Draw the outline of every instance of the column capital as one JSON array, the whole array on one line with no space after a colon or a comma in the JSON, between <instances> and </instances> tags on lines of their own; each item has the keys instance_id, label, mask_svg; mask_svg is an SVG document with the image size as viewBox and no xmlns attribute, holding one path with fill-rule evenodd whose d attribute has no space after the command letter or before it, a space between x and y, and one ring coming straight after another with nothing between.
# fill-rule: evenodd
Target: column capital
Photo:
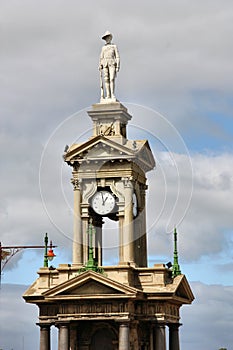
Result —
<instances>
[{"instance_id":1,"label":"column capital","mask_svg":"<svg viewBox=\"0 0 233 350\"><path fill-rule=\"evenodd\" d=\"M62 327L68 328L70 326L70 322L65 320L66 321L61 321L63 320L59 321L56 321L55 323L55 327L59 328Z\"/></svg>"},{"instance_id":2,"label":"column capital","mask_svg":"<svg viewBox=\"0 0 233 350\"><path fill-rule=\"evenodd\" d=\"M75 191L76 190L80 190L81 188L81 181L78 179L74 177L72 179L71 177L71 182L73 186L73 190Z\"/></svg>"},{"instance_id":3,"label":"column capital","mask_svg":"<svg viewBox=\"0 0 233 350\"><path fill-rule=\"evenodd\" d=\"M129 327L130 323L130 319L129 321L117 321L119 322L119 326L123 328L124 327Z\"/></svg>"},{"instance_id":4,"label":"column capital","mask_svg":"<svg viewBox=\"0 0 233 350\"><path fill-rule=\"evenodd\" d=\"M125 320L119 319L117 319L114 321L120 325L125 325L123 324L128 325L130 325L128 324L132 321L129 319L123 319Z\"/></svg>"},{"instance_id":5,"label":"column capital","mask_svg":"<svg viewBox=\"0 0 233 350\"><path fill-rule=\"evenodd\" d=\"M53 325L51 323L47 322L39 322L35 324L41 328L49 328Z\"/></svg>"},{"instance_id":6,"label":"column capital","mask_svg":"<svg viewBox=\"0 0 233 350\"><path fill-rule=\"evenodd\" d=\"M167 326L172 329L178 329L181 325L182 327L182 323L168 323Z\"/></svg>"},{"instance_id":7,"label":"column capital","mask_svg":"<svg viewBox=\"0 0 233 350\"><path fill-rule=\"evenodd\" d=\"M123 184L125 188L128 188L133 189L133 177L131 176L129 177L122 177Z\"/></svg>"},{"instance_id":8,"label":"column capital","mask_svg":"<svg viewBox=\"0 0 233 350\"><path fill-rule=\"evenodd\" d=\"M153 325L160 328L164 328L166 325L166 323L162 322L156 322L152 324L155 324Z\"/></svg>"}]
</instances>

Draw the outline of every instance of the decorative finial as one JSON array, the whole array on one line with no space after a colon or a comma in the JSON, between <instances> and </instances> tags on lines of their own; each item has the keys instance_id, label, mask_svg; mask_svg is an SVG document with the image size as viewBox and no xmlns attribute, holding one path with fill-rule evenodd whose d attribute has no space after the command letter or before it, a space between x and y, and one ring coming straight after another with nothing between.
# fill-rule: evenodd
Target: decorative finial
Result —
<instances>
[{"instance_id":1,"label":"decorative finial","mask_svg":"<svg viewBox=\"0 0 233 350\"><path fill-rule=\"evenodd\" d=\"M177 232L175 227L174 230L174 255L173 262L172 273L172 277L175 277L181 274L180 265L179 267L178 259L177 242Z\"/></svg>"},{"instance_id":2,"label":"decorative finial","mask_svg":"<svg viewBox=\"0 0 233 350\"><path fill-rule=\"evenodd\" d=\"M107 30L101 38L107 42L102 48L99 61L100 81L101 94L101 98L100 102L105 103L112 102L116 102L115 91L115 81L117 73L120 68L120 58L117 46L111 43L112 38L112 34ZM105 86L105 92L103 91ZM103 75L102 73L103 70Z\"/></svg>"}]
</instances>

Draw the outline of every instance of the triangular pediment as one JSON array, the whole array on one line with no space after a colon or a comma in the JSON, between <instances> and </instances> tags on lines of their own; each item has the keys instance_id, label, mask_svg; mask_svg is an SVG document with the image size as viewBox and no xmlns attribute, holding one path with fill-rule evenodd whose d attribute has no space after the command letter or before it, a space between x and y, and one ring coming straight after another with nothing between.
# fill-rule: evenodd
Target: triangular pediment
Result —
<instances>
[{"instance_id":1,"label":"triangular pediment","mask_svg":"<svg viewBox=\"0 0 233 350\"><path fill-rule=\"evenodd\" d=\"M134 156L134 152L129 148L105 137L102 135L97 136L82 144L75 144L70 147L65 155L65 161L70 162L77 160L94 160L99 159L97 160L108 158L112 159L115 158L130 158Z\"/></svg>"},{"instance_id":2,"label":"triangular pediment","mask_svg":"<svg viewBox=\"0 0 233 350\"><path fill-rule=\"evenodd\" d=\"M147 140L141 140L143 141L138 141L136 142L140 145L141 143L141 147L138 147L138 150L136 154L137 159L141 164L145 170L146 171L152 170L155 166L156 164L151 150L149 144Z\"/></svg>"},{"instance_id":3,"label":"triangular pediment","mask_svg":"<svg viewBox=\"0 0 233 350\"><path fill-rule=\"evenodd\" d=\"M118 282L112 280L98 273L91 271L81 273L81 274L69 280L54 287L43 293L43 296L47 299L62 299L93 298L104 297L108 298L121 297L134 297L139 291L134 288L126 286Z\"/></svg>"},{"instance_id":4,"label":"triangular pediment","mask_svg":"<svg viewBox=\"0 0 233 350\"><path fill-rule=\"evenodd\" d=\"M122 291L120 291L93 280L88 280L90 281L86 281L84 284L76 286L75 287L65 291L60 294L62 295L83 295L110 294L122 294Z\"/></svg>"},{"instance_id":5,"label":"triangular pediment","mask_svg":"<svg viewBox=\"0 0 233 350\"><path fill-rule=\"evenodd\" d=\"M175 297L183 301L183 303L191 304L194 299L194 296L191 289L189 284L185 276L186 275L178 275L180 276L175 277L174 282L173 282L176 287L175 290L175 294L174 292Z\"/></svg>"}]
</instances>

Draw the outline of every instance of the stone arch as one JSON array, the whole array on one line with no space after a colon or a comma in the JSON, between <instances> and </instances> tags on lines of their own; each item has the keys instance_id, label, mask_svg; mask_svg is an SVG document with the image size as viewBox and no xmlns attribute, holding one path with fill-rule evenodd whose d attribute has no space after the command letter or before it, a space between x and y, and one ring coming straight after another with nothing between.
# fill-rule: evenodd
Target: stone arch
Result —
<instances>
[{"instance_id":1,"label":"stone arch","mask_svg":"<svg viewBox=\"0 0 233 350\"><path fill-rule=\"evenodd\" d=\"M115 350L117 349L118 337L116 330L110 324L104 323L100 323L102 324L95 325L92 329L90 340L90 350L100 350L98 349L105 350Z\"/></svg>"},{"instance_id":2,"label":"stone arch","mask_svg":"<svg viewBox=\"0 0 233 350\"><path fill-rule=\"evenodd\" d=\"M85 345L88 350L117 350L118 348L118 333L119 333L117 325L113 322L95 321L87 321L79 324L78 329L78 342L81 350ZM102 339L107 338L106 344L103 344Z\"/></svg>"}]
</instances>

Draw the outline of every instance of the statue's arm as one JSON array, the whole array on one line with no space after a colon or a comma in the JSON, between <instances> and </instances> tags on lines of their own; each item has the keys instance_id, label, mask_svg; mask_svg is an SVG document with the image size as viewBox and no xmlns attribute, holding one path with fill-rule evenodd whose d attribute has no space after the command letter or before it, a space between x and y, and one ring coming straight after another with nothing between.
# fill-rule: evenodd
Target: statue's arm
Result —
<instances>
[{"instance_id":1,"label":"statue's arm","mask_svg":"<svg viewBox=\"0 0 233 350\"><path fill-rule=\"evenodd\" d=\"M116 45L115 46L115 50L116 64L116 70L119 71L120 67L120 57L118 49Z\"/></svg>"},{"instance_id":2,"label":"statue's arm","mask_svg":"<svg viewBox=\"0 0 233 350\"><path fill-rule=\"evenodd\" d=\"M100 54L99 63L99 70L103 69L103 65L104 51L104 47L103 47Z\"/></svg>"}]
</instances>

